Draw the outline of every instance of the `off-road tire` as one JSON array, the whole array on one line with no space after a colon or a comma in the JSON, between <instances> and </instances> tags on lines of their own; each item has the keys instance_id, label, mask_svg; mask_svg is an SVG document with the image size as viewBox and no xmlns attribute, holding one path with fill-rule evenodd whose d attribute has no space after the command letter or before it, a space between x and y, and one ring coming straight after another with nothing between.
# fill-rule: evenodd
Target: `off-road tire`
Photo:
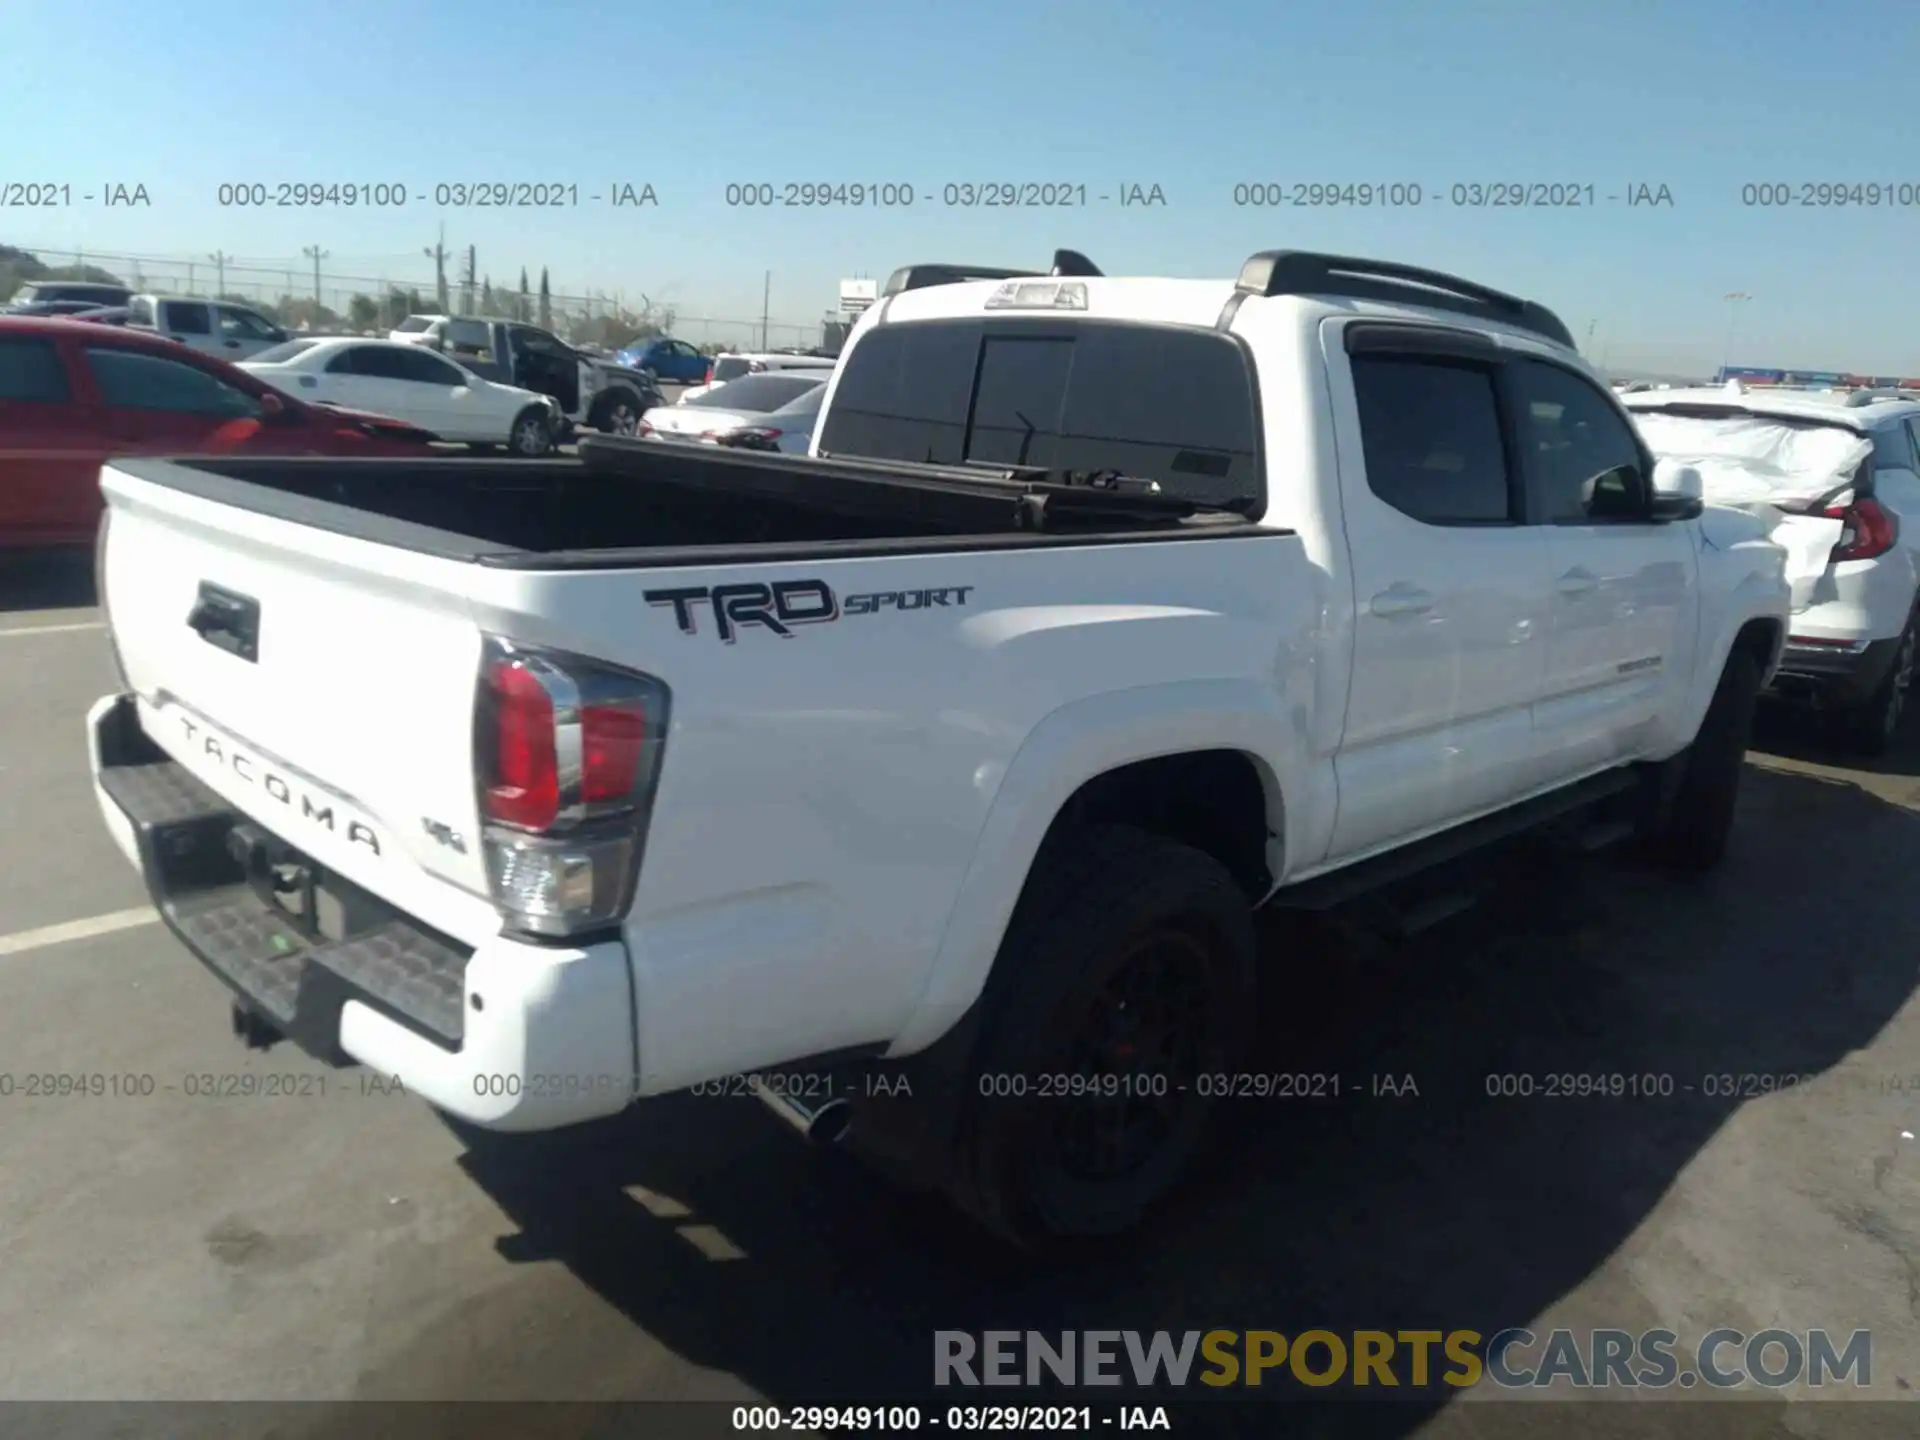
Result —
<instances>
[{"instance_id":1,"label":"off-road tire","mask_svg":"<svg viewBox=\"0 0 1920 1440\"><path fill-rule=\"evenodd\" d=\"M1716 867L1725 856L1762 678L1761 665L1749 652L1737 649L1729 657L1695 739L1685 752L1670 763L1679 766L1679 779L1645 841L1650 857L1664 868L1683 874L1702 874Z\"/></svg>"},{"instance_id":2,"label":"off-road tire","mask_svg":"<svg viewBox=\"0 0 1920 1440\"><path fill-rule=\"evenodd\" d=\"M1898 737L1915 669L1917 640L1915 620L1910 619L1888 673L1874 693L1859 705L1836 716L1838 737L1847 749L1862 756L1875 757L1886 754Z\"/></svg>"},{"instance_id":3,"label":"off-road tire","mask_svg":"<svg viewBox=\"0 0 1920 1440\"><path fill-rule=\"evenodd\" d=\"M1006 932L986 994L983 1028L963 1095L950 1188L954 1201L1003 1239L1032 1251L1125 1232L1174 1187L1206 1136L1214 1111L1208 1078L1236 1071L1251 1044L1256 997L1255 938L1249 899L1219 860L1193 848L1133 827L1099 825L1058 837L1043 850ZM1144 1153L1130 1169L1106 1178L1073 1177L1073 1143L1059 1134L1063 1119L1090 1125L1093 1109L1060 1095L1058 1076L1082 1073L1095 1015L1104 1012L1109 1028L1142 1035L1141 1050L1129 1057L1117 1041L1104 1058L1137 1067L1135 1085L1155 1091L1167 1114L1145 1131ZM1115 1003L1107 987L1158 974L1173 991ZM1182 1054L1144 1053L1159 1049L1147 1000L1183 1019L1169 1023Z\"/></svg>"}]
</instances>

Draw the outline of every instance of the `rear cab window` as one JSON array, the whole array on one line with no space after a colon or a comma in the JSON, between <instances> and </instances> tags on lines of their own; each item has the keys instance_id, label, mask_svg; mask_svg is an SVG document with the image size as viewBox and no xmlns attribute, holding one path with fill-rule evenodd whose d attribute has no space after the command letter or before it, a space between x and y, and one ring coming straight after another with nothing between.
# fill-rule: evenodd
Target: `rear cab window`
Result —
<instances>
[{"instance_id":1,"label":"rear cab window","mask_svg":"<svg viewBox=\"0 0 1920 1440\"><path fill-rule=\"evenodd\" d=\"M749 373L751 363L743 357L724 356L716 359L713 364L712 379L714 383L731 381Z\"/></svg>"},{"instance_id":2,"label":"rear cab window","mask_svg":"<svg viewBox=\"0 0 1920 1440\"><path fill-rule=\"evenodd\" d=\"M1022 318L933 320L880 325L850 349L818 443L821 453L951 465L972 462L1043 469L1064 480L1111 474L1155 482L1166 494L1258 515L1265 504L1256 381L1244 348L1229 335L1180 327L1097 320L1065 322Z\"/></svg>"}]
</instances>

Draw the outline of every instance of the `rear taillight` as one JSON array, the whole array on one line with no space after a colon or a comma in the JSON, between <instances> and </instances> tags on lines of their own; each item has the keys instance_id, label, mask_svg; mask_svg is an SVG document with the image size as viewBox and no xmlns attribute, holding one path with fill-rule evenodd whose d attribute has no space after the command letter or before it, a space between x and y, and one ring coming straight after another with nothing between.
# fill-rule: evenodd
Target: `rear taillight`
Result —
<instances>
[{"instance_id":1,"label":"rear taillight","mask_svg":"<svg viewBox=\"0 0 1920 1440\"><path fill-rule=\"evenodd\" d=\"M638 425L635 433L639 436L647 436L655 433L655 428L649 423L643 420Z\"/></svg>"},{"instance_id":2,"label":"rear taillight","mask_svg":"<svg viewBox=\"0 0 1920 1440\"><path fill-rule=\"evenodd\" d=\"M732 447L754 449L774 449L783 432L777 428L765 427L742 427L719 433L715 437L719 444Z\"/></svg>"},{"instance_id":3,"label":"rear taillight","mask_svg":"<svg viewBox=\"0 0 1920 1440\"><path fill-rule=\"evenodd\" d=\"M540 936L572 936L616 922L632 901L666 730L669 691L655 678L560 652L530 649L489 636L484 649L476 721L476 768L484 850L492 896L508 928Z\"/></svg>"},{"instance_id":4,"label":"rear taillight","mask_svg":"<svg viewBox=\"0 0 1920 1440\"><path fill-rule=\"evenodd\" d=\"M1829 556L1829 563L1876 558L1889 552L1898 541L1898 519L1871 497L1863 497L1844 507L1832 508L1819 512L1823 517L1842 521L1843 533Z\"/></svg>"},{"instance_id":5,"label":"rear taillight","mask_svg":"<svg viewBox=\"0 0 1920 1440\"><path fill-rule=\"evenodd\" d=\"M714 368L710 363L706 369L703 384L711 384L713 380Z\"/></svg>"}]
</instances>

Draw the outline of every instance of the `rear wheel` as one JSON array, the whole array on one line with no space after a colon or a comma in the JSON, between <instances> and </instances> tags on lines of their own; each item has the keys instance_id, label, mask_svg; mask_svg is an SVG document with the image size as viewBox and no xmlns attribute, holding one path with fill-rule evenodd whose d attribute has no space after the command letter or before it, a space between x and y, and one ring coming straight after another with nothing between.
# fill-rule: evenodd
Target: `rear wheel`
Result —
<instances>
[{"instance_id":1,"label":"rear wheel","mask_svg":"<svg viewBox=\"0 0 1920 1440\"><path fill-rule=\"evenodd\" d=\"M1729 657L1706 714L1691 746L1671 763L1680 769L1670 800L1645 837L1652 858L1665 867L1681 873L1703 873L1717 866L1725 856L1762 678L1760 663L1749 653L1737 649Z\"/></svg>"},{"instance_id":2,"label":"rear wheel","mask_svg":"<svg viewBox=\"0 0 1920 1440\"><path fill-rule=\"evenodd\" d=\"M642 412L637 402L624 393L603 398L595 407L590 423L591 427L604 433L632 436L637 432Z\"/></svg>"},{"instance_id":3,"label":"rear wheel","mask_svg":"<svg viewBox=\"0 0 1920 1440\"><path fill-rule=\"evenodd\" d=\"M1916 666L1916 627L1911 619L1900 639L1894 661L1887 675L1869 698L1858 707L1845 712L1839 717L1841 738L1848 747L1860 754L1874 756L1885 754L1898 735Z\"/></svg>"},{"instance_id":4,"label":"rear wheel","mask_svg":"<svg viewBox=\"0 0 1920 1440\"><path fill-rule=\"evenodd\" d=\"M1026 1247L1124 1232L1174 1187L1204 1137L1213 1108L1209 1081L1240 1066L1252 1036L1255 943L1248 899L1218 860L1190 847L1128 826L1082 830L1052 845L1037 864L1003 942L987 1000L988 1016L964 1104L953 1198L1001 1237Z\"/></svg>"},{"instance_id":5,"label":"rear wheel","mask_svg":"<svg viewBox=\"0 0 1920 1440\"><path fill-rule=\"evenodd\" d=\"M555 447L552 426L547 413L541 408L529 406L517 416L510 432L508 445L512 453L523 458L540 458L551 454Z\"/></svg>"}]
</instances>

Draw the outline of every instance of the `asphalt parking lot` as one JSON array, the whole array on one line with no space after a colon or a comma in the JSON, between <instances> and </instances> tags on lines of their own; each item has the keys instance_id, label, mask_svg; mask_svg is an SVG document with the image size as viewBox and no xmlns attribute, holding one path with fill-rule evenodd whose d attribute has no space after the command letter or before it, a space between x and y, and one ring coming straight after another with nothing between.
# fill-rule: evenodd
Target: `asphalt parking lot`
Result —
<instances>
[{"instance_id":1,"label":"asphalt parking lot","mask_svg":"<svg viewBox=\"0 0 1920 1440\"><path fill-rule=\"evenodd\" d=\"M1920 1366L1920 742L1869 768L1838 762L1799 723L1767 722L1749 769L1732 860L1710 884L1686 888L1613 860L1514 855L1493 898L1417 940L1391 946L1273 923L1264 1069L1341 1073L1349 1099L1247 1104L1233 1146L1151 1234L1109 1257L1051 1270L999 1254L933 1202L902 1196L833 1155L804 1149L752 1100L669 1098L573 1133L515 1138L463 1133L408 1096L377 1092L290 1049L247 1053L230 1037L224 993L155 922L93 808L80 720L113 677L85 560L26 559L0 567L0 914L0 1073L153 1077L153 1094L0 1100L0 1399L669 1399L861 1401L924 1391L935 1329L1475 1328L1871 1329L1874 1394L1911 1399ZM1671 1074L1670 1098L1529 1099L1489 1097L1487 1075ZM1349 1408L1332 1435L1482 1435L1469 1403ZM324 1075L326 1093L202 1099L187 1077L274 1073ZM1771 1096L1709 1095L1740 1076L1811 1077ZM1699 1404L1653 1405L1673 1435L1705 1433ZM1835 1406L1817 1401L1791 1433L1823 1436ZM1377 1074L1418 1093L1352 1099Z\"/></svg>"}]
</instances>

